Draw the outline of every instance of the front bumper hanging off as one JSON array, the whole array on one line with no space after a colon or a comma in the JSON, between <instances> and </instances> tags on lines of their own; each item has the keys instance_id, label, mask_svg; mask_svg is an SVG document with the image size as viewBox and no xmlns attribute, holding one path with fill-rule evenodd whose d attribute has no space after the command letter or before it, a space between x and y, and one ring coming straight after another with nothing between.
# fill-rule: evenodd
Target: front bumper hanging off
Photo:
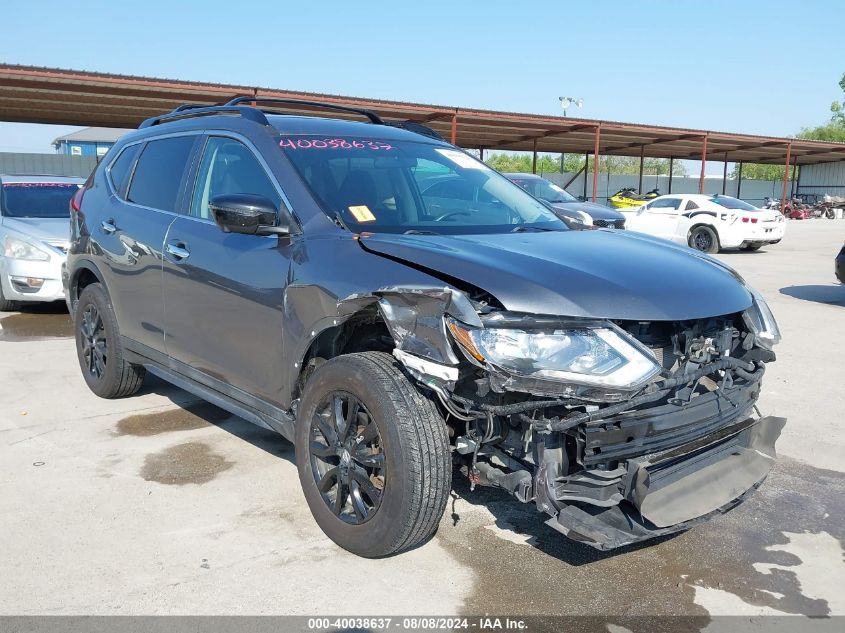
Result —
<instances>
[{"instance_id":1,"label":"front bumper hanging off","mask_svg":"<svg viewBox=\"0 0 845 633\"><path fill-rule=\"evenodd\" d=\"M767 476L775 460L775 443L785 423L785 418L769 416L757 419L748 418L718 433L678 447L621 462L617 469L581 471L577 477L546 480L542 471L537 476L537 504L541 509L557 508L547 524L572 539L602 550L609 550L643 540L684 530L716 514L725 513L743 501Z\"/></svg>"}]
</instances>

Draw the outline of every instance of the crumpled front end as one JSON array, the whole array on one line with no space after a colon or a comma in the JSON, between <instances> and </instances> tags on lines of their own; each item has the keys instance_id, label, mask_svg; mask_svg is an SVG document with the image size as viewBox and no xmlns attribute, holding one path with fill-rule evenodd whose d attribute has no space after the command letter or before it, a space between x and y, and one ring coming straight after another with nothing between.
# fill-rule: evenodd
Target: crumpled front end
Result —
<instances>
[{"instance_id":1,"label":"crumpled front end","mask_svg":"<svg viewBox=\"0 0 845 633\"><path fill-rule=\"evenodd\" d=\"M554 509L546 524L571 538L602 550L612 549L639 541L684 530L717 514L726 512L742 502L767 476L775 460L775 443L785 423L785 419L774 417L755 418L750 417L701 439L666 451L634 457L623 461L612 471L588 469L576 474L550 479L541 475L542 488L537 489L539 505Z\"/></svg>"},{"instance_id":2,"label":"crumpled front end","mask_svg":"<svg viewBox=\"0 0 845 633\"><path fill-rule=\"evenodd\" d=\"M398 345L394 354L417 380L437 397L453 438L455 458L472 484L497 486L552 517L546 523L574 540L605 550L682 530L736 506L765 479L775 460L775 443L786 420L758 415L756 408L766 364L775 358L772 348L781 335L762 297L752 291L755 303L745 312L687 321L602 321L510 313L489 301L474 301L472 319L465 301L440 302L454 307L437 318L427 312L417 333L407 313L394 308L410 304L387 297L381 301L388 321L401 321L401 331L392 326ZM432 344L435 329L443 335L449 349ZM420 339L439 351L420 354Z\"/></svg>"}]
</instances>

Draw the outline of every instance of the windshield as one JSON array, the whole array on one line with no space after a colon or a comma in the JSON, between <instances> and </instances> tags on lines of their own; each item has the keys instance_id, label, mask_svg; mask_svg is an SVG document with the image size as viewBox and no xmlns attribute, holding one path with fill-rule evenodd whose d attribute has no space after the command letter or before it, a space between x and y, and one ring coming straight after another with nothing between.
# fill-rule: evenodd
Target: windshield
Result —
<instances>
[{"instance_id":1,"label":"windshield","mask_svg":"<svg viewBox=\"0 0 845 633\"><path fill-rule=\"evenodd\" d=\"M735 210L758 211L759 209L741 200L735 198L724 196L715 196L709 200L714 203L726 208Z\"/></svg>"},{"instance_id":2,"label":"windshield","mask_svg":"<svg viewBox=\"0 0 845 633\"><path fill-rule=\"evenodd\" d=\"M329 216L338 220L354 231L429 234L503 233L525 230L567 230L566 225L547 208L497 172L458 149L418 142L312 136L280 136L279 145Z\"/></svg>"},{"instance_id":3,"label":"windshield","mask_svg":"<svg viewBox=\"0 0 845 633\"><path fill-rule=\"evenodd\" d=\"M550 203L563 203L578 202L577 198L573 196L556 184L541 178L535 179L514 179L515 182L535 197Z\"/></svg>"},{"instance_id":4,"label":"windshield","mask_svg":"<svg viewBox=\"0 0 845 633\"><path fill-rule=\"evenodd\" d=\"M68 218L70 214L69 205L71 198L78 189L80 185L64 183L4 183L0 189L0 207L4 216L19 218Z\"/></svg>"}]
</instances>

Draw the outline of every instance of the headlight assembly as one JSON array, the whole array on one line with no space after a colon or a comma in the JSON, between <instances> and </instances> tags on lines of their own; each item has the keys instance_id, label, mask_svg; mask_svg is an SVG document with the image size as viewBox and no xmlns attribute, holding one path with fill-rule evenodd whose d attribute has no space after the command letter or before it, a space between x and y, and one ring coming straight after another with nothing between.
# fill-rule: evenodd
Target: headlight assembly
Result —
<instances>
[{"instance_id":1,"label":"headlight assembly","mask_svg":"<svg viewBox=\"0 0 845 633\"><path fill-rule=\"evenodd\" d=\"M771 350L781 339L781 334L775 318L773 314L762 295L756 290L747 285L746 287L752 295L753 302L751 307L747 309L743 315L746 324L754 335L755 341L761 347Z\"/></svg>"},{"instance_id":2,"label":"headlight assembly","mask_svg":"<svg viewBox=\"0 0 845 633\"><path fill-rule=\"evenodd\" d=\"M638 389L659 373L660 367L652 355L613 324L601 323L537 331L508 328L470 328L450 319L449 328L456 340L471 358L518 376L608 389L621 392L630 392Z\"/></svg>"},{"instance_id":3,"label":"headlight assembly","mask_svg":"<svg viewBox=\"0 0 845 633\"><path fill-rule=\"evenodd\" d=\"M23 260L44 261L49 260L49 255L32 244L28 242L7 235L4 242L4 255L10 258Z\"/></svg>"}]
</instances>

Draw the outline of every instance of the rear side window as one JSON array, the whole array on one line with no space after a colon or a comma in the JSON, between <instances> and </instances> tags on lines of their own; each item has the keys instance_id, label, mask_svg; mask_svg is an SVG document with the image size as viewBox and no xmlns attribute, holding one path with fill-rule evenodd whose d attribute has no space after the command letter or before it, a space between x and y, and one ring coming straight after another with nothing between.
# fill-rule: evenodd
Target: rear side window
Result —
<instances>
[{"instance_id":1,"label":"rear side window","mask_svg":"<svg viewBox=\"0 0 845 633\"><path fill-rule=\"evenodd\" d=\"M142 151L134 172L127 197L129 201L140 205L171 212L175 211L181 182L196 136L192 135L149 141Z\"/></svg>"},{"instance_id":2,"label":"rear side window","mask_svg":"<svg viewBox=\"0 0 845 633\"><path fill-rule=\"evenodd\" d=\"M690 200L689 200L685 206L685 210L693 210L699 208L699 207L694 201Z\"/></svg>"},{"instance_id":3,"label":"rear side window","mask_svg":"<svg viewBox=\"0 0 845 633\"><path fill-rule=\"evenodd\" d=\"M141 144L134 144L123 149L117 159L113 161L108 171L112 185L117 193L121 197L125 197L131 169L140 148Z\"/></svg>"}]
</instances>

